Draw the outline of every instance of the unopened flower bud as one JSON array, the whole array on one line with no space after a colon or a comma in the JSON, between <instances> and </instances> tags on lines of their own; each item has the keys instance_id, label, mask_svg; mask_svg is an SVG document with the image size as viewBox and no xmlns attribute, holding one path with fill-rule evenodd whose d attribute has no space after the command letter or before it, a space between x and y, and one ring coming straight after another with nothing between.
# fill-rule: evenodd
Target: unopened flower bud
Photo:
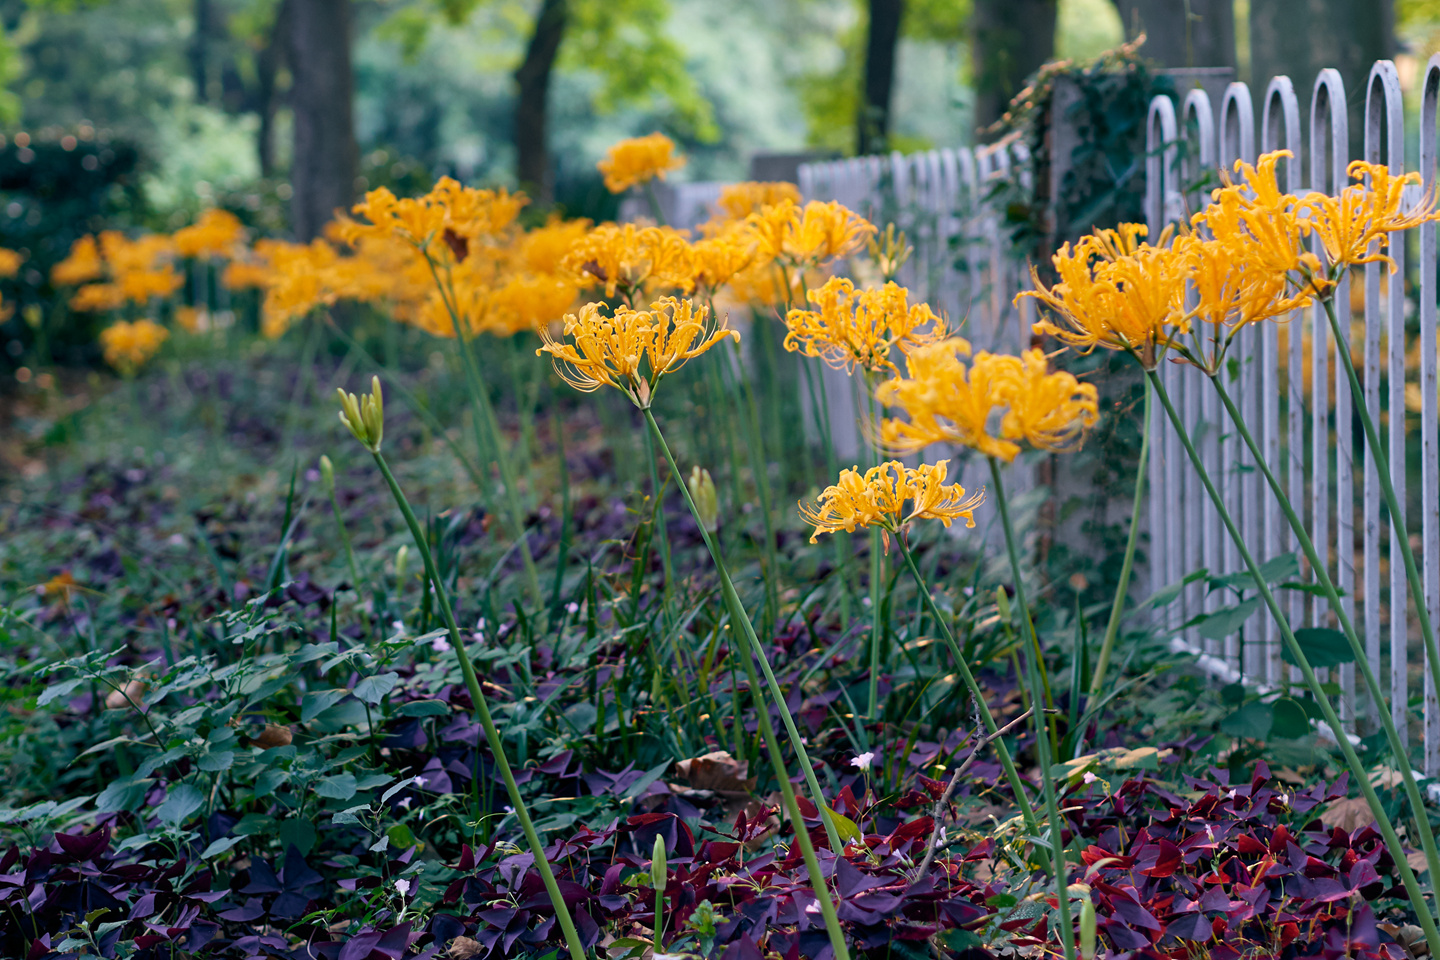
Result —
<instances>
[{"instance_id":1,"label":"unopened flower bud","mask_svg":"<svg viewBox=\"0 0 1440 960\"><path fill-rule=\"evenodd\" d=\"M652 849L651 881L653 886L657 891L662 891L665 887L667 879L667 854L663 836L656 835Z\"/></svg>"},{"instance_id":2,"label":"unopened flower bud","mask_svg":"<svg viewBox=\"0 0 1440 960\"><path fill-rule=\"evenodd\" d=\"M337 389L342 407L340 418L353 435L372 453L378 453L383 435L383 397L378 376L373 376L371 394L358 398L353 394L347 393L342 389Z\"/></svg>"},{"instance_id":3,"label":"unopened flower bud","mask_svg":"<svg viewBox=\"0 0 1440 960\"><path fill-rule=\"evenodd\" d=\"M395 568L397 585L397 589L403 589L407 570L409 550L408 545L401 545L397 551L395 558Z\"/></svg>"},{"instance_id":4,"label":"unopened flower bud","mask_svg":"<svg viewBox=\"0 0 1440 960\"><path fill-rule=\"evenodd\" d=\"M700 521L703 527L713 533L718 531L719 507L716 487L708 471L696 465L686 481Z\"/></svg>"},{"instance_id":5,"label":"unopened flower bud","mask_svg":"<svg viewBox=\"0 0 1440 960\"><path fill-rule=\"evenodd\" d=\"M335 492L335 479L333 465L328 456L322 455L319 459L319 469L328 495L333 497Z\"/></svg>"},{"instance_id":6,"label":"unopened flower bud","mask_svg":"<svg viewBox=\"0 0 1440 960\"><path fill-rule=\"evenodd\" d=\"M1085 960L1091 960L1095 957L1096 949L1097 916L1093 901L1087 893L1082 901L1079 920L1080 934L1080 956Z\"/></svg>"},{"instance_id":7,"label":"unopened flower bud","mask_svg":"<svg viewBox=\"0 0 1440 960\"><path fill-rule=\"evenodd\" d=\"M1003 585L996 588L996 598L998 610L1002 621L1008 624L1011 620L1012 616L1008 592Z\"/></svg>"}]
</instances>

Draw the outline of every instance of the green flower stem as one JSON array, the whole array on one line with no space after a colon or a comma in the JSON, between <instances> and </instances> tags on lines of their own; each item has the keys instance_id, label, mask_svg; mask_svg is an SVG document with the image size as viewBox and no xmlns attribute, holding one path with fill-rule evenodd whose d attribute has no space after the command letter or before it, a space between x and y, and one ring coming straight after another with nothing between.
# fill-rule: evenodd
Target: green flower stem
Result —
<instances>
[{"instance_id":1,"label":"green flower stem","mask_svg":"<svg viewBox=\"0 0 1440 960\"><path fill-rule=\"evenodd\" d=\"M1299 668L1307 686L1316 700L1372 813L1401 878L1433 956L1440 948L1440 934L1430 910L1424 907L1425 893L1408 863L1403 845L1350 740L1275 598L1208 473L1181 419L1157 374L1152 370L1146 370L1149 380L1228 533L1238 550L1270 614L1275 621L1286 645Z\"/></svg>"},{"instance_id":2,"label":"green flower stem","mask_svg":"<svg viewBox=\"0 0 1440 960\"><path fill-rule=\"evenodd\" d=\"M869 592L871 620L869 656L868 717L872 723L879 721L878 704L878 678L880 667L880 651L883 628L881 614L883 569L882 550L882 537L880 529L872 529L870 533L869 568Z\"/></svg>"},{"instance_id":3,"label":"green flower stem","mask_svg":"<svg viewBox=\"0 0 1440 960\"><path fill-rule=\"evenodd\" d=\"M541 877L561 925L572 960L587 960L583 946L550 866L544 855L544 846L535 828L506 756L502 739L495 725L482 689L457 624L446 592L443 588L423 530L383 455L377 451L372 454L405 519L431 582L468 690L496 763L502 774L510 800L535 859L535 866Z\"/></svg>"},{"instance_id":4,"label":"green flower stem","mask_svg":"<svg viewBox=\"0 0 1440 960\"><path fill-rule=\"evenodd\" d=\"M742 418L750 431L749 450L764 526L766 610L761 622L769 633L778 617L778 590L774 584L778 575L777 556L778 550L772 510L772 500L769 482L767 455L754 391L750 379L743 374L743 360L738 343L731 342L736 362L735 371L745 398L748 410L748 418Z\"/></svg>"},{"instance_id":5,"label":"green flower stem","mask_svg":"<svg viewBox=\"0 0 1440 960\"><path fill-rule=\"evenodd\" d=\"M843 847L833 822L811 762L777 679L751 622L735 589L718 547L706 525L701 521L687 485L650 409L642 411L699 527L719 574L723 596L733 620L738 621L755 655L760 661L772 699L777 706L819 812L832 848L838 855ZM767 711L759 710L762 716Z\"/></svg>"},{"instance_id":6,"label":"green flower stem","mask_svg":"<svg viewBox=\"0 0 1440 960\"><path fill-rule=\"evenodd\" d=\"M1152 403L1148 381L1142 381L1144 391L1142 441L1135 476L1135 488L1129 532L1120 575L1106 630L1090 685L1089 696L1093 698L1101 695L1103 684L1121 622L1139 536L1150 440L1151 407Z\"/></svg>"},{"instance_id":7,"label":"green flower stem","mask_svg":"<svg viewBox=\"0 0 1440 960\"><path fill-rule=\"evenodd\" d=\"M671 593L674 577L669 539L662 498L662 488L659 477L653 440L648 430L645 435L646 458L654 501L652 505L657 537L660 544L664 577L663 596L668 599Z\"/></svg>"},{"instance_id":8,"label":"green flower stem","mask_svg":"<svg viewBox=\"0 0 1440 960\"><path fill-rule=\"evenodd\" d=\"M532 598L539 607L544 601L538 573L528 541L518 500L518 491L498 422L470 345L464 334L450 288L443 278L427 251L425 257L451 320L465 371L467 384L475 410L474 426L479 455L483 458L489 453L498 465L505 494L505 502L513 536L518 540ZM483 435L482 422L489 435L489 444Z\"/></svg>"},{"instance_id":9,"label":"green flower stem","mask_svg":"<svg viewBox=\"0 0 1440 960\"><path fill-rule=\"evenodd\" d=\"M1412 809L1431 878L1440 877L1440 858L1424 801L1416 782L1407 752L1402 743L1365 650L1329 576L1326 564L1320 557L1303 524L1274 474L1219 376L1210 377L1226 410L1270 487L1271 491L1290 525L1350 645L1370 696L1374 702Z\"/></svg>"},{"instance_id":10,"label":"green flower stem","mask_svg":"<svg viewBox=\"0 0 1440 960\"><path fill-rule=\"evenodd\" d=\"M1426 595L1411 546L1404 511L1395 491L1385 448L1381 443L1376 426L1370 415L1354 365L1347 349L1336 349L1347 376L1353 401L1352 407L1361 419L1369 449L1373 458L1394 533L1394 538L1400 549L1419 624L1430 673L1436 689L1440 691L1440 655L1426 600ZM1332 299L1327 297L1322 302L1337 344L1348 343L1342 333ZM1397 612L1392 609L1392 616L1405 616L1403 608ZM1390 412L1392 417L1405 415L1403 410Z\"/></svg>"},{"instance_id":11,"label":"green flower stem","mask_svg":"<svg viewBox=\"0 0 1440 960\"><path fill-rule=\"evenodd\" d=\"M955 638L948 619L939 609L904 538L897 535L896 540L900 554L907 564L923 600L931 615L939 625L942 636L950 650L967 690L976 704L988 737L994 738L995 748L1006 777L1029 831L1034 835L1039 835L1039 825L1032 805L1017 771L1010 753L1003 740L998 738L1000 729L989 708L984 695Z\"/></svg>"},{"instance_id":12,"label":"green flower stem","mask_svg":"<svg viewBox=\"0 0 1440 960\"><path fill-rule=\"evenodd\" d=\"M718 548L700 516L676 462L650 409L644 408L644 415L699 527L716 568L731 621L743 630L750 649L736 656L743 664L752 693L760 687L751 653L758 655L774 698L806 776L807 783L835 856L843 856L843 850L807 754L765 655L731 580ZM766 707L756 693L757 719L809 876L823 916L835 960L849 960L848 947L827 885L783 761L783 755Z\"/></svg>"},{"instance_id":13,"label":"green flower stem","mask_svg":"<svg viewBox=\"0 0 1440 960\"><path fill-rule=\"evenodd\" d=\"M1031 700L1035 707L1031 723L1035 731L1039 771L1043 790L1052 848L1052 872L1055 878L1058 918L1065 960L1074 960L1075 950L1068 895L1068 874L1065 856L1064 823L1061 817L1052 772L1052 745L1040 703L1049 703L1041 683L1041 651L1026 597L1016 540L1000 471L999 461L992 455L988 459L993 486L1015 584L1015 593L1021 616L1030 634L1033 646L1029 659L1028 679L1031 689Z\"/></svg>"},{"instance_id":14,"label":"green flower stem","mask_svg":"<svg viewBox=\"0 0 1440 960\"><path fill-rule=\"evenodd\" d=\"M360 578L352 544L338 501L338 494L332 485L330 492L330 500L340 539L345 552L353 586L358 596L364 583Z\"/></svg>"}]
</instances>

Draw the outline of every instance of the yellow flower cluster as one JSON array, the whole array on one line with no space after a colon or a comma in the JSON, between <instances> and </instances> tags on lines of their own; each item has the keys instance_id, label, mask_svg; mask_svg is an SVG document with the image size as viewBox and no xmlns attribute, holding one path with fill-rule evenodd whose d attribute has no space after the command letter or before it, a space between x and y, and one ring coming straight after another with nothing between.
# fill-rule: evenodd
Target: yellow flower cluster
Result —
<instances>
[{"instance_id":1,"label":"yellow flower cluster","mask_svg":"<svg viewBox=\"0 0 1440 960\"><path fill-rule=\"evenodd\" d=\"M979 352L971 356L971 345L960 337L913 349L907 359L908 375L882 383L875 393L880 403L904 410L909 420L886 418L880 423L879 440L884 447L899 453L916 452L936 443L961 445L1008 462L1020 451L1020 440L1040 449L1059 452L1076 448L1099 417L1097 390L1064 371L1050 371L1046 355L1036 348L1017 356Z\"/></svg>"},{"instance_id":2,"label":"yellow flower cluster","mask_svg":"<svg viewBox=\"0 0 1440 960\"><path fill-rule=\"evenodd\" d=\"M649 408L654 391L663 377L727 338L739 341L739 334L711 322L708 308L669 296L653 302L648 310L635 310L622 305L607 315L604 303L589 303L565 318L562 335L574 343L552 336L547 326L539 329L544 344L536 351L539 356L549 354L557 374L578 391L591 392L607 385L623 390L640 409Z\"/></svg>"},{"instance_id":3,"label":"yellow flower cluster","mask_svg":"<svg viewBox=\"0 0 1440 960\"><path fill-rule=\"evenodd\" d=\"M809 541L814 544L822 533L853 532L858 528L878 527L890 534L914 519L938 519L948 528L956 520L964 520L967 527L974 527L973 511L984 499L983 492L971 495L959 483L945 485L949 460L912 469L897 461L888 461L861 474L857 467L841 471L837 483L826 488L814 504L800 503L800 514L815 528ZM908 513L904 506L911 503Z\"/></svg>"},{"instance_id":4,"label":"yellow flower cluster","mask_svg":"<svg viewBox=\"0 0 1440 960\"><path fill-rule=\"evenodd\" d=\"M82 312L115 310L127 303L144 304L155 298L168 298L182 286L183 278L171 261L176 249L172 238L165 235L145 235L132 240L119 231L104 231L97 237L86 235L75 242L66 258L52 268L51 279L56 286L72 286L82 284L70 300L70 308Z\"/></svg>"},{"instance_id":5,"label":"yellow flower cluster","mask_svg":"<svg viewBox=\"0 0 1440 960\"><path fill-rule=\"evenodd\" d=\"M1336 198L1313 192L1301 197L1280 190L1276 170L1281 159L1294 159L1288 150L1263 155L1256 165L1236 162L1238 178L1213 191L1211 204L1193 216L1186 234L1162 237L1155 245L1141 242L1146 228L1131 223L1066 245L1051 259L1061 280L1048 289L1035 276L1035 289L1018 296L1036 298L1053 319L1037 322L1034 330L1086 351L1098 347L1131 352L1152 370L1167 348L1177 348L1185 359L1215 373L1235 331L1249 324L1284 318L1317 298L1329 297L1343 272L1360 263L1394 263L1383 251L1391 234L1437 218L1433 196L1424 197L1413 209L1404 209L1404 187L1421 183L1417 174L1394 177L1385 166L1356 160L1348 169L1352 182ZM1205 325L1207 340L1187 347L1181 340L1198 322ZM1326 263L1305 248L1308 236L1316 238L1326 254Z\"/></svg>"},{"instance_id":6,"label":"yellow flower cluster","mask_svg":"<svg viewBox=\"0 0 1440 960\"><path fill-rule=\"evenodd\" d=\"M808 298L819 310L792 309L786 317L787 335L783 344L787 350L822 359L832 367L850 372L857 365L868 371L896 370L890 356L893 347L908 355L916 347L946 339L946 325L925 303L910 305L908 289L891 282L880 288L856 291L851 280L835 276L817 289L808 292Z\"/></svg>"},{"instance_id":7,"label":"yellow flower cluster","mask_svg":"<svg viewBox=\"0 0 1440 960\"><path fill-rule=\"evenodd\" d=\"M238 217L228 211L218 208L212 208L205 211L193 225L179 229L173 235L174 248L178 255L185 258L209 259L216 257L233 257L244 243L245 231Z\"/></svg>"},{"instance_id":8,"label":"yellow flower cluster","mask_svg":"<svg viewBox=\"0 0 1440 960\"><path fill-rule=\"evenodd\" d=\"M597 164L608 190L617 194L657 178L664 179L668 172L684 167L685 159L676 155L674 142L659 132L646 136L624 140L611 147L605 158Z\"/></svg>"},{"instance_id":9,"label":"yellow flower cluster","mask_svg":"<svg viewBox=\"0 0 1440 960\"><path fill-rule=\"evenodd\" d=\"M10 278L16 276L24 260L24 256L19 252L5 248L0 248L0 278Z\"/></svg>"},{"instance_id":10,"label":"yellow flower cluster","mask_svg":"<svg viewBox=\"0 0 1440 960\"><path fill-rule=\"evenodd\" d=\"M148 319L142 319L134 322L120 321L102 330L100 336L100 343L106 363L125 375L131 375L152 358L170 334L166 328Z\"/></svg>"}]
</instances>

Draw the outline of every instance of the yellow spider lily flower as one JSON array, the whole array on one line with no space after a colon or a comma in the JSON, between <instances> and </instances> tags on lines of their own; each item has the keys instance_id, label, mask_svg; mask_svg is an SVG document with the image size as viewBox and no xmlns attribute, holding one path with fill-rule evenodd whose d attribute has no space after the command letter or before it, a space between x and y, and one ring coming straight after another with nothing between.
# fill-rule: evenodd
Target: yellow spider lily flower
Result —
<instances>
[{"instance_id":1,"label":"yellow spider lily flower","mask_svg":"<svg viewBox=\"0 0 1440 960\"><path fill-rule=\"evenodd\" d=\"M958 483L945 485L949 460L942 460L935 464L909 468L899 461L890 461L867 470L863 475L855 467L841 471L837 483L826 488L815 503L799 503L801 516L814 527L810 542L815 544L821 534L878 526L889 534L916 519L937 519L948 528L955 520L964 520L967 527L974 527L973 509L985 499L983 492L971 495ZM908 513L904 509L908 501L912 506Z\"/></svg>"},{"instance_id":2,"label":"yellow spider lily flower","mask_svg":"<svg viewBox=\"0 0 1440 960\"><path fill-rule=\"evenodd\" d=\"M802 207L787 198L778 203L766 206L748 218L761 258L804 269L856 253L877 230L874 225L837 202L811 201Z\"/></svg>"},{"instance_id":3,"label":"yellow spider lily flower","mask_svg":"<svg viewBox=\"0 0 1440 960\"><path fill-rule=\"evenodd\" d=\"M1073 245L1065 243L1051 259L1061 280L1047 289L1032 266L1034 290L1021 293L1015 299L1033 298L1050 311L1055 322L1041 320L1032 326L1036 334L1050 335L1086 353L1098 347L1137 353L1147 366L1154 367L1160 353L1175 335L1188 329L1183 308L1187 271L1186 264L1166 247L1137 242L1147 232L1143 224L1122 224L1119 230L1099 230Z\"/></svg>"},{"instance_id":4,"label":"yellow spider lily flower","mask_svg":"<svg viewBox=\"0 0 1440 960\"><path fill-rule=\"evenodd\" d=\"M968 342L954 338L916 349L907 357L908 377L898 377L879 386L875 395L881 403L904 410L909 420L886 418L880 424L880 443L898 453L918 451L934 443L959 444L1008 462L1013 460L1023 440L1040 449L1059 451L1075 449L1098 418L1098 397L1094 385L1080 383L1066 371L1049 372L1046 354L1035 348L1020 357L982 352L972 356L968 369L963 359L971 353ZM990 431L991 420L999 414L998 437Z\"/></svg>"},{"instance_id":5,"label":"yellow spider lily flower","mask_svg":"<svg viewBox=\"0 0 1440 960\"><path fill-rule=\"evenodd\" d=\"M1068 371L1050 371L1048 359L1041 349L1031 349L1023 353L1016 364L1007 366L1009 382L1002 390L1008 406L1000 422L1001 435L1008 440L1023 440L1035 448L1056 452L1064 452L1078 448L1087 432L1098 420L1098 392L1093 384L1081 383Z\"/></svg>"},{"instance_id":6,"label":"yellow spider lily flower","mask_svg":"<svg viewBox=\"0 0 1440 960\"><path fill-rule=\"evenodd\" d=\"M606 317L602 303L588 303L577 313L566 315L562 336L573 339L573 343L557 338L544 326L540 331L543 342L536 355L550 354L557 374L575 389L588 393L607 385L623 390L640 409L649 408L654 391L662 378L728 337L740 341L738 333L710 323L706 307L667 296L651 304L649 310L635 310L622 305Z\"/></svg>"},{"instance_id":7,"label":"yellow spider lily flower","mask_svg":"<svg viewBox=\"0 0 1440 960\"><path fill-rule=\"evenodd\" d=\"M723 187L715 205L729 220L742 220L768 206L772 206L783 201L788 201L798 206L803 202L798 186L789 182L750 182L732 183Z\"/></svg>"},{"instance_id":8,"label":"yellow spider lily flower","mask_svg":"<svg viewBox=\"0 0 1440 960\"><path fill-rule=\"evenodd\" d=\"M1299 201L1298 210L1305 214L1305 224L1320 241L1332 266L1346 266L1376 262L1388 263L1393 273L1395 262L1379 250L1389 245L1389 234L1411 228L1440 217L1436 211L1434 193L1427 195L1410 211L1402 210L1404 188L1422 183L1420 173L1413 172L1399 176L1392 175L1385 165L1354 160L1347 169L1349 176L1358 182L1346 186L1336 198L1312 191ZM1372 243L1378 244L1376 252L1369 251Z\"/></svg>"},{"instance_id":9,"label":"yellow spider lily flower","mask_svg":"<svg viewBox=\"0 0 1440 960\"><path fill-rule=\"evenodd\" d=\"M635 186L657 178L664 179L667 173L685 166L685 158L674 155L675 144L666 136L657 132L647 136L623 140L611 147L605 159L597 163L597 168L604 178L605 185L611 193L619 194Z\"/></svg>"},{"instance_id":10,"label":"yellow spider lily flower","mask_svg":"<svg viewBox=\"0 0 1440 960\"><path fill-rule=\"evenodd\" d=\"M992 436L988 431L992 415L1005 406L1005 392L1015 376L1005 368L1018 362L1017 358L981 352L970 359L968 370L965 361L972 351L967 340L955 337L913 350L907 358L908 377L897 377L878 386L875 397L883 404L904 410L909 420L886 418L880 424L880 442L887 449L901 454L917 452L934 443L959 444L1010 462L1019 451L1018 444Z\"/></svg>"},{"instance_id":11,"label":"yellow spider lily flower","mask_svg":"<svg viewBox=\"0 0 1440 960\"><path fill-rule=\"evenodd\" d=\"M907 353L917 347L944 339L947 335L946 324L925 304L909 305L907 289L891 282L880 288L857 291L849 279L834 276L819 288L808 292L808 298L818 311L791 309L785 319L788 330L784 343L785 350L823 359L830 366L850 372L857 365L871 371L896 368L889 358L893 347Z\"/></svg>"},{"instance_id":12,"label":"yellow spider lily flower","mask_svg":"<svg viewBox=\"0 0 1440 960\"><path fill-rule=\"evenodd\" d=\"M1245 259L1235 245L1217 240L1202 241L1192 237L1177 245L1177 252L1188 264L1196 302L1189 315L1217 327L1227 325L1234 328L1271 319L1286 319L1291 312L1311 303L1313 298L1310 288L1291 294L1291 278L1288 273L1269 271L1252 259Z\"/></svg>"},{"instance_id":13,"label":"yellow spider lily flower","mask_svg":"<svg viewBox=\"0 0 1440 960\"><path fill-rule=\"evenodd\" d=\"M170 334L164 327L148 319L142 319L134 322L120 321L102 330L99 339L104 358L109 365L126 375L131 375L147 362L160 348Z\"/></svg>"},{"instance_id":14,"label":"yellow spider lily flower","mask_svg":"<svg viewBox=\"0 0 1440 960\"><path fill-rule=\"evenodd\" d=\"M607 297L614 297L619 291L629 299L637 290L664 286L690 293L694 284L694 259L690 244L680 232L668 227L605 224L596 227L573 245L561 261L561 269L574 275L582 286L603 286Z\"/></svg>"}]
</instances>

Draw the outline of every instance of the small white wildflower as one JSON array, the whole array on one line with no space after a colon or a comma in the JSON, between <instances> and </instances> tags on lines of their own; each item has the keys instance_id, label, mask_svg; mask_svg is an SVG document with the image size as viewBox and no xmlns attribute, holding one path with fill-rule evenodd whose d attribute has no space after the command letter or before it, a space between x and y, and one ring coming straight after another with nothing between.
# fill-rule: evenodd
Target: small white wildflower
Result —
<instances>
[{"instance_id":1,"label":"small white wildflower","mask_svg":"<svg viewBox=\"0 0 1440 960\"><path fill-rule=\"evenodd\" d=\"M1215 839L1215 835L1213 829L1211 825L1207 823L1205 826L1205 831L1208 839L1213 842Z\"/></svg>"},{"instance_id":2,"label":"small white wildflower","mask_svg":"<svg viewBox=\"0 0 1440 960\"><path fill-rule=\"evenodd\" d=\"M395 887L401 897L409 896L411 888L411 882L407 879L401 878L394 881Z\"/></svg>"},{"instance_id":3,"label":"small white wildflower","mask_svg":"<svg viewBox=\"0 0 1440 960\"><path fill-rule=\"evenodd\" d=\"M412 782L416 787L423 788L427 782L427 778L418 775L413 778Z\"/></svg>"},{"instance_id":4,"label":"small white wildflower","mask_svg":"<svg viewBox=\"0 0 1440 960\"><path fill-rule=\"evenodd\" d=\"M398 633L404 633L405 628L402 620L394 620L391 625L392 629Z\"/></svg>"},{"instance_id":5,"label":"small white wildflower","mask_svg":"<svg viewBox=\"0 0 1440 960\"><path fill-rule=\"evenodd\" d=\"M486 620L484 617L480 617L477 622L476 628L475 629L480 632L483 632L486 626Z\"/></svg>"},{"instance_id":6,"label":"small white wildflower","mask_svg":"<svg viewBox=\"0 0 1440 960\"><path fill-rule=\"evenodd\" d=\"M578 613L580 609L579 603L571 602L565 606L567 613L573 615Z\"/></svg>"},{"instance_id":7,"label":"small white wildflower","mask_svg":"<svg viewBox=\"0 0 1440 960\"><path fill-rule=\"evenodd\" d=\"M865 752L852 759L850 765L862 771L870 771L875 756L874 752Z\"/></svg>"},{"instance_id":8,"label":"small white wildflower","mask_svg":"<svg viewBox=\"0 0 1440 960\"><path fill-rule=\"evenodd\" d=\"M397 806L408 810L412 803L412 797L406 796L397 801Z\"/></svg>"},{"instance_id":9,"label":"small white wildflower","mask_svg":"<svg viewBox=\"0 0 1440 960\"><path fill-rule=\"evenodd\" d=\"M1278 798L1281 804L1288 807L1290 803L1290 795L1287 793L1279 794Z\"/></svg>"},{"instance_id":10,"label":"small white wildflower","mask_svg":"<svg viewBox=\"0 0 1440 960\"><path fill-rule=\"evenodd\" d=\"M1225 800L1234 800L1237 795L1237 791L1234 789L1230 790L1225 793Z\"/></svg>"},{"instance_id":11,"label":"small white wildflower","mask_svg":"<svg viewBox=\"0 0 1440 960\"><path fill-rule=\"evenodd\" d=\"M437 653L444 653L452 650L451 645L445 638L441 637L432 641L430 645L433 651Z\"/></svg>"},{"instance_id":12,"label":"small white wildflower","mask_svg":"<svg viewBox=\"0 0 1440 960\"><path fill-rule=\"evenodd\" d=\"M1098 776L1090 771L1086 771L1082 778L1084 783L1089 784L1093 783L1099 780Z\"/></svg>"}]
</instances>

